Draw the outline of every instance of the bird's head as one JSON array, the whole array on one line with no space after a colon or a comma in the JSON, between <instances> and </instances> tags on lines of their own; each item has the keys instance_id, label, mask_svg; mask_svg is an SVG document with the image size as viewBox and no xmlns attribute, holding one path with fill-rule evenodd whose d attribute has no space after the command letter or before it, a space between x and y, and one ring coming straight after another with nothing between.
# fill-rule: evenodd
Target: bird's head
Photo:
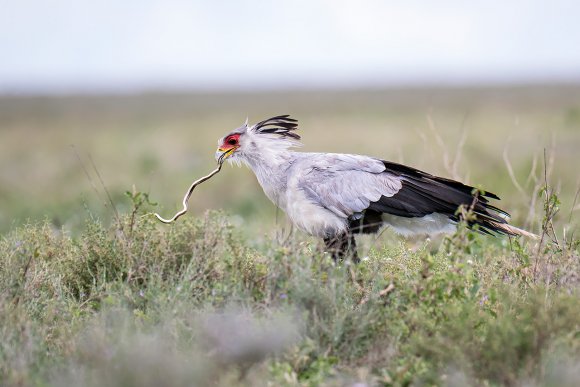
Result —
<instances>
[{"instance_id":1,"label":"bird's head","mask_svg":"<svg viewBox=\"0 0 580 387\"><path fill-rule=\"evenodd\" d=\"M253 159L257 159L267 154L274 154L278 152L284 151L291 147L299 145L300 136L294 132L298 127L297 120L288 117L290 115L282 115L267 119L250 126L247 122L239 128L234 130L224 137L218 140L218 149L216 152L216 161L221 162L227 160L239 163L240 161L249 162Z\"/></svg>"}]
</instances>

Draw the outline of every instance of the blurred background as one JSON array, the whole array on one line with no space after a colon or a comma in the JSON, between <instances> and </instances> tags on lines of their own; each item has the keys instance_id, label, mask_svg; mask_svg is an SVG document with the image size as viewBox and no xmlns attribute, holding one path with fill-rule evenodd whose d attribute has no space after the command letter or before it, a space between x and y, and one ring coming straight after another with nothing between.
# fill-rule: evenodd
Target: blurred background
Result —
<instances>
[{"instance_id":1,"label":"blurred background","mask_svg":"<svg viewBox=\"0 0 580 387\"><path fill-rule=\"evenodd\" d=\"M0 233L29 221L46 220L75 234L90 215L108 221L113 214L102 186L107 188L118 211L129 211L131 204L124 191L147 192L165 217L175 213L190 182L213 169L217 139L248 119L253 122L284 113L299 119L305 151L361 153L408 164L447 177L459 178L497 193L502 199L500 206L512 213L515 225L537 228L538 187L544 178L544 149L550 181L558 189L563 205L558 221L575 224L579 209L574 200L580 183L580 42L579 3L572 1L475 1L357 1L303 0L288 2L237 1L226 2L178 1L0 1ZM208 209L225 209L256 236L271 231L277 215L248 169L227 166L222 173L198 188L190 200L192 217Z\"/></svg>"}]
</instances>

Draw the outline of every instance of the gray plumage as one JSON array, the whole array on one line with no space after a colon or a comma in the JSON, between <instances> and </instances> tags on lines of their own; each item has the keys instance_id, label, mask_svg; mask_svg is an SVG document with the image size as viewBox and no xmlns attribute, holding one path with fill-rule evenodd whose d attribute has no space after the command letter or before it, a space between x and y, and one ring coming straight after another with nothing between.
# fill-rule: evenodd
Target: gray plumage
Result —
<instances>
[{"instance_id":1,"label":"gray plumage","mask_svg":"<svg viewBox=\"0 0 580 387\"><path fill-rule=\"evenodd\" d=\"M285 116L277 116L252 126L244 125L218 141L217 158L221 157L237 163L243 162L251 168L269 199L282 209L298 228L312 235L322 238L335 259L343 257L349 250L356 261L355 241L353 234L378 232L383 225L388 225L401 235L449 233L454 231L459 220L458 206L471 206L477 218L469 221L468 226L478 226L480 232L532 236L534 235L507 224L507 213L489 204L488 198L499 199L496 195L488 192L481 192L459 182L435 176L410 167L366 156L346 154L299 152L291 149L300 145L297 131L297 121Z\"/></svg>"}]
</instances>

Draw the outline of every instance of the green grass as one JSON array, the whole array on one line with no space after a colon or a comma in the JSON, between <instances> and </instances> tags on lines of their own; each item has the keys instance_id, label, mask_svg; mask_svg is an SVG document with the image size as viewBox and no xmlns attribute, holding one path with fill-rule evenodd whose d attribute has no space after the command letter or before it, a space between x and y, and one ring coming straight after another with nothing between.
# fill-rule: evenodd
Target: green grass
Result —
<instances>
[{"instance_id":1,"label":"green grass","mask_svg":"<svg viewBox=\"0 0 580 387\"><path fill-rule=\"evenodd\" d=\"M580 240L573 234L578 225L578 173L580 141L580 87L320 92L220 95L159 95L92 97L0 98L0 386L56 386L327 385L445 385L576 386L580 377ZM501 206L513 214L513 223L538 233L555 230L557 239L546 237L540 242L486 237L464 230L442 241L403 241L387 231L379 238L364 237L359 244L362 263L335 265L316 239L288 231L247 170L228 167L193 193L190 212L173 225L162 225L149 214L155 210L169 217L178 207L183 193L192 180L212 170L215 140L243 121L248 114L252 120L287 112L300 119L305 150L363 153L404 162L440 175L459 178L500 194ZM543 149L548 156L549 209L545 209ZM513 171L521 190L514 185L502 156L507 145ZM125 195L125 191L147 192L155 207L139 196ZM119 214L117 219L98 175L102 179ZM463 148L456 152L463 130L467 134Z\"/></svg>"},{"instance_id":2,"label":"green grass","mask_svg":"<svg viewBox=\"0 0 580 387\"><path fill-rule=\"evenodd\" d=\"M0 243L0 289L0 379L4 385L110 385L115 386L262 385L343 385L362 381L371 385L465 384L512 385L572 385L580 379L580 314L579 292L580 253L577 243L561 249L549 242L537 245L484 237L464 230L444 242L436 253L427 244L413 250L402 244L371 250L361 265L336 264L310 240L293 239L290 244L263 243L254 248L223 213L209 212L199 219L186 218L171 226L160 225L141 209L136 217L126 216L109 228L97 220L91 220L75 239L46 223L28 225L10 232Z\"/></svg>"}]
</instances>

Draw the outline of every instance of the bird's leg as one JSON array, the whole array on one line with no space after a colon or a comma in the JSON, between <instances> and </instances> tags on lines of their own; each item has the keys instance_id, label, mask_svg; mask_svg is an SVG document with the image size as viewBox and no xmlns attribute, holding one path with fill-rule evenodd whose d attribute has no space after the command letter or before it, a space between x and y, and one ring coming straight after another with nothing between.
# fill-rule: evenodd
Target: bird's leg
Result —
<instances>
[{"instance_id":1,"label":"bird's leg","mask_svg":"<svg viewBox=\"0 0 580 387\"><path fill-rule=\"evenodd\" d=\"M348 235L349 239L349 243L348 248L351 254L351 258L354 264L355 263L356 264L360 262L357 251L356 247L356 243L354 235L351 233L349 234Z\"/></svg>"},{"instance_id":2,"label":"bird's leg","mask_svg":"<svg viewBox=\"0 0 580 387\"><path fill-rule=\"evenodd\" d=\"M357 253L356 248L356 244L355 239L353 234L349 233L342 233L344 234L339 234L332 237L324 238L324 241L327 251L331 253L332 257L335 262L343 260L345 256L350 254L350 256L353 262L356 263L360 262Z\"/></svg>"},{"instance_id":3,"label":"bird's leg","mask_svg":"<svg viewBox=\"0 0 580 387\"><path fill-rule=\"evenodd\" d=\"M346 246L344 238L344 233L336 236L324 238L324 241L326 249L331 255L334 261L342 260L343 257L346 252Z\"/></svg>"}]
</instances>

